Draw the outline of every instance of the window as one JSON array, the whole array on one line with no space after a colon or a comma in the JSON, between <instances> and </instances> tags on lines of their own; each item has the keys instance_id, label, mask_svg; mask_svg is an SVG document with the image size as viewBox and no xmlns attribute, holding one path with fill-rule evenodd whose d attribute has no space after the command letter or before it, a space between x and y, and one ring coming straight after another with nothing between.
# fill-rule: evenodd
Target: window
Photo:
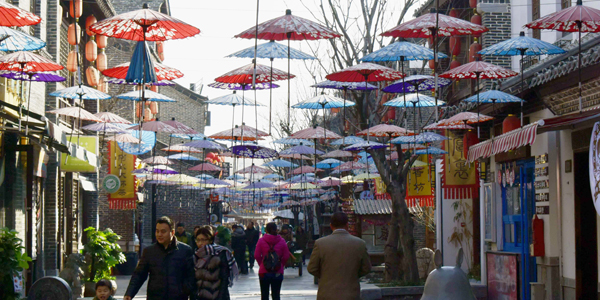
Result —
<instances>
[{"instance_id":1,"label":"window","mask_svg":"<svg viewBox=\"0 0 600 300\"><path fill-rule=\"evenodd\" d=\"M381 252L384 250L384 246L387 239L387 225L382 226L370 224L374 222L363 220L362 225L362 230L361 235L367 246L367 250L371 252Z\"/></svg>"}]
</instances>

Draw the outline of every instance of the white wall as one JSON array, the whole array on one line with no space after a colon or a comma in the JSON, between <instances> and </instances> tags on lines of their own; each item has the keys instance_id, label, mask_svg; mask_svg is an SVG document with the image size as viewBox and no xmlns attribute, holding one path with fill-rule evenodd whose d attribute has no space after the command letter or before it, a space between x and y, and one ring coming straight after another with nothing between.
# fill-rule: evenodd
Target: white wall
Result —
<instances>
[{"instance_id":1,"label":"white wall","mask_svg":"<svg viewBox=\"0 0 600 300\"><path fill-rule=\"evenodd\" d=\"M562 254L562 259L563 277L574 279L576 274L575 263L575 254L576 250L575 241L575 227L574 223L575 219L574 206L574 172L566 173L564 168L561 168L561 214ZM573 153L571 139L571 130L565 130L560 133L561 158L563 167L566 160L573 160Z\"/></svg>"}]
</instances>

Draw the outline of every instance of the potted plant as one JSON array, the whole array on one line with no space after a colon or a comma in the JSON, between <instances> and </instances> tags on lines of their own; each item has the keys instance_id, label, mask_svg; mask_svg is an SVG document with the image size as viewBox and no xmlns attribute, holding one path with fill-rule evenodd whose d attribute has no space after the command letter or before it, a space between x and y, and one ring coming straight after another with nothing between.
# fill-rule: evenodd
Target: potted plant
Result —
<instances>
[{"instance_id":1,"label":"potted plant","mask_svg":"<svg viewBox=\"0 0 600 300\"><path fill-rule=\"evenodd\" d=\"M17 232L6 228L0 228L0 264L3 268L0 268L0 299L4 299L11 300L20 298L20 296L14 289L13 277L18 275L18 272L22 272L24 269L28 269L28 262L33 260L24 252L24 248L22 245L22 240L17 237Z\"/></svg>"},{"instance_id":2,"label":"potted plant","mask_svg":"<svg viewBox=\"0 0 600 300\"><path fill-rule=\"evenodd\" d=\"M84 245L82 252L86 257L87 268L87 275L85 287L85 296L93 296L95 283L102 279L115 279L111 274L111 269L116 265L125 262L125 258L117 241L122 238L110 229L99 231L93 227L89 227L85 230L88 242Z\"/></svg>"}]
</instances>

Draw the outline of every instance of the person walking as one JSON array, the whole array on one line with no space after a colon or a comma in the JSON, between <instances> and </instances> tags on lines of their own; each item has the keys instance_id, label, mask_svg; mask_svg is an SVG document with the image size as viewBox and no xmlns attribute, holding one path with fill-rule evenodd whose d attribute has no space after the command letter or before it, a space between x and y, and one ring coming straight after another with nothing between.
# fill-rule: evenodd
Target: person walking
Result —
<instances>
[{"instance_id":1,"label":"person walking","mask_svg":"<svg viewBox=\"0 0 600 300\"><path fill-rule=\"evenodd\" d=\"M260 234L258 230L254 228L254 223L250 222L245 232L246 234L246 238L249 255L249 267L251 270L254 266L255 258L254 259L255 250L259 237Z\"/></svg>"},{"instance_id":2,"label":"person walking","mask_svg":"<svg viewBox=\"0 0 600 300\"><path fill-rule=\"evenodd\" d=\"M369 273L371 268L371 263L368 255L365 241L348 233L348 218L346 214L342 212L337 212L332 215L330 225L333 232L331 235L316 240L309 263L307 268L308 272L319 279L319 286L317 295L317 299L360 299L360 287L359 278Z\"/></svg>"},{"instance_id":3,"label":"person walking","mask_svg":"<svg viewBox=\"0 0 600 300\"><path fill-rule=\"evenodd\" d=\"M246 235L242 226L240 225L235 225L232 235L231 233L231 248L233 249L234 255L236 262L241 274L245 275L248 274L248 268L246 260Z\"/></svg>"},{"instance_id":4,"label":"person walking","mask_svg":"<svg viewBox=\"0 0 600 300\"><path fill-rule=\"evenodd\" d=\"M304 265L305 263L305 255L309 237L307 233L302 226L298 226L296 230L296 245L297 249L302 250L302 261Z\"/></svg>"},{"instance_id":5,"label":"person walking","mask_svg":"<svg viewBox=\"0 0 600 300\"><path fill-rule=\"evenodd\" d=\"M205 299L216 300L229 300L230 296L228 288L233 285L233 280L238 276L238 269L232 254L228 248L218 245L214 243L214 232L212 227L208 226L203 226L196 231L195 239L198 249L194 255L194 265L197 290L195 294L195 300Z\"/></svg>"},{"instance_id":6,"label":"person walking","mask_svg":"<svg viewBox=\"0 0 600 300\"><path fill-rule=\"evenodd\" d=\"M176 233L175 235L178 241L184 243L188 245L193 249L195 246L194 247L193 237L190 233L185 231L185 227L184 223L178 223L176 227Z\"/></svg>"},{"instance_id":7,"label":"person walking","mask_svg":"<svg viewBox=\"0 0 600 300\"><path fill-rule=\"evenodd\" d=\"M285 265L290 256L290 252L284 239L277 234L277 225L273 222L266 224L266 233L259 240L256 247L255 258L259 265L259 279L261 291L261 300L269 300L269 290L271 290L272 300L280 300L280 292L282 284Z\"/></svg>"},{"instance_id":8,"label":"person walking","mask_svg":"<svg viewBox=\"0 0 600 300\"><path fill-rule=\"evenodd\" d=\"M149 281L147 287L147 300L187 300L194 289L194 272L193 253L191 248L186 244L180 242L174 237L175 233L175 229L171 220L167 217L161 217L156 222L156 238L157 242L145 248L130 281L127 289L125 293L124 300L130 300L136 295L143 284L149 276Z\"/></svg>"}]
</instances>

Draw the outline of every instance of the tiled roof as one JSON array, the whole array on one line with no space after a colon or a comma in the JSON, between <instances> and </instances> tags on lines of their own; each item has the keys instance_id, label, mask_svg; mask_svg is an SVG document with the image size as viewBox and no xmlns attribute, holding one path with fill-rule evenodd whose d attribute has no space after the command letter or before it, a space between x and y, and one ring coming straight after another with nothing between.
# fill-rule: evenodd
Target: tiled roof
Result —
<instances>
[{"instance_id":1,"label":"tiled roof","mask_svg":"<svg viewBox=\"0 0 600 300\"><path fill-rule=\"evenodd\" d=\"M360 215L386 214L391 214L392 212L391 204L391 200L354 200L354 206L355 214Z\"/></svg>"}]
</instances>

